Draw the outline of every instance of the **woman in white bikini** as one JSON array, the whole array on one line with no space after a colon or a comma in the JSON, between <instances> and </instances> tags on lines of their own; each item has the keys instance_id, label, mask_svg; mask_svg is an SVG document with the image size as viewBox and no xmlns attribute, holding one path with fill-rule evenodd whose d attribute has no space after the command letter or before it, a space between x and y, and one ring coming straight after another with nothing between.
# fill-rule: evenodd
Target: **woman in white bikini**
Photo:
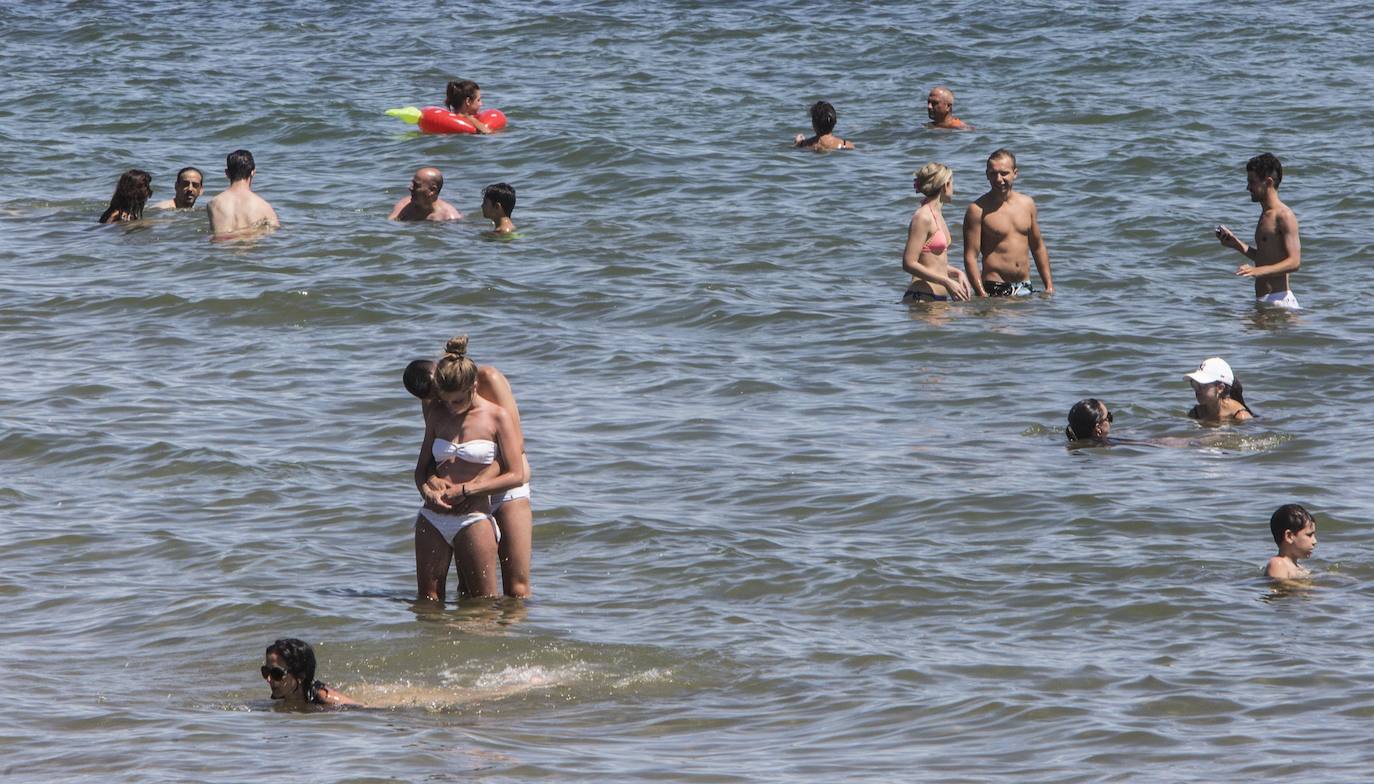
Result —
<instances>
[{"instance_id":1,"label":"woman in white bikini","mask_svg":"<svg viewBox=\"0 0 1374 784\"><path fill-rule=\"evenodd\" d=\"M491 517L490 495L501 495L526 483L527 475L523 454L523 440L515 420L504 408L476 393L477 365L466 356L467 336L452 338L434 370L435 401L424 407L426 428L413 479L425 502L415 522L415 541L418 596L423 599L444 600L449 561L456 561L463 596L489 597L497 595L497 558L500 532ZM429 481L431 473L449 485Z\"/></svg>"},{"instance_id":2,"label":"woman in white bikini","mask_svg":"<svg viewBox=\"0 0 1374 784\"><path fill-rule=\"evenodd\" d=\"M526 477L526 483L505 492L491 495L491 510L500 534L499 551L503 588L507 596L521 598L529 596L532 537L532 514L529 483L530 471L528 459L522 455ZM499 369L489 365L478 365L476 386L477 395L502 407L514 419L516 428L523 435L518 406L508 379ZM435 361L429 360L415 360L408 364L403 374L403 382L408 392L420 399L423 416L430 405L438 405L434 380ZM434 490L451 493L457 490L448 482L432 474L427 482Z\"/></svg>"},{"instance_id":3,"label":"woman in white bikini","mask_svg":"<svg viewBox=\"0 0 1374 784\"><path fill-rule=\"evenodd\" d=\"M928 163L914 175L914 188L925 197L910 221L909 230L902 258L903 269L913 277L903 296L903 302L919 302L961 300L970 300L970 294L963 274L948 264L948 253L951 243L951 236L942 213L943 205L951 201L953 194L952 170L940 163Z\"/></svg>"}]
</instances>

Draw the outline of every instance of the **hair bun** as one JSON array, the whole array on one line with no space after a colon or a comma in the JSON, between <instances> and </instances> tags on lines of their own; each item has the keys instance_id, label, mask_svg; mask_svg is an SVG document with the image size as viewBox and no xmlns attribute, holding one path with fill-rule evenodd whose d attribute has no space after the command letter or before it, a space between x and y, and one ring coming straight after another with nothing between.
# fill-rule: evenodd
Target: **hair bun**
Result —
<instances>
[{"instance_id":1,"label":"hair bun","mask_svg":"<svg viewBox=\"0 0 1374 784\"><path fill-rule=\"evenodd\" d=\"M445 353L449 355L453 355L461 359L466 355L468 344L468 335L461 335L450 339L445 346Z\"/></svg>"}]
</instances>

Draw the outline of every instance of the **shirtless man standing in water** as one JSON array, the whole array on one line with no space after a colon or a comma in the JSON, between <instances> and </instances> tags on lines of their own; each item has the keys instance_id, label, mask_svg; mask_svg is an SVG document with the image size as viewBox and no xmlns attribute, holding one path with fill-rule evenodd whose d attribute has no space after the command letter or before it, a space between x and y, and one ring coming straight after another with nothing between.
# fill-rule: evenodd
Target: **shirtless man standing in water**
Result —
<instances>
[{"instance_id":1,"label":"shirtless man standing in water","mask_svg":"<svg viewBox=\"0 0 1374 784\"><path fill-rule=\"evenodd\" d=\"M1028 296L1034 292L1029 280L1029 258L1032 254L1046 294L1053 294L1049 256L1039 228L1037 209L1032 197L1013 191L1013 183L1018 175L1014 154L1005 149L997 149L987 159L986 175L991 189L968 207L963 221L964 261L969 283L979 296ZM980 254L982 263L981 272L979 266Z\"/></svg>"},{"instance_id":2,"label":"shirtless man standing in water","mask_svg":"<svg viewBox=\"0 0 1374 784\"><path fill-rule=\"evenodd\" d=\"M207 207L211 232L214 238L226 238L260 228L277 228L280 224L275 211L264 199L252 191L252 179L255 173L255 162L250 151L239 149L227 156L225 173L230 183L227 189L213 198Z\"/></svg>"},{"instance_id":3,"label":"shirtless man standing in water","mask_svg":"<svg viewBox=\"0 0 1374 784\"><path fill-rule=\"evenodd\" d=\"M1244 264L1237 268L1234 275L1254 278L1255 297L1260 305L1295 310L1301 308L1289 287L1288 273L1298 270L1301 262L1298 220L1292 210L1279 199L1278 191L1282 178L1282 167L1278 157L1266 152L1247 161L1247 188L1253 202L1261 203L1261 214L1256 227L1253 246L1247 246L1225 225L1217 225L1215 233L1222 246L1242 252L1254 265Z\"/></svg>"}]
</instances>

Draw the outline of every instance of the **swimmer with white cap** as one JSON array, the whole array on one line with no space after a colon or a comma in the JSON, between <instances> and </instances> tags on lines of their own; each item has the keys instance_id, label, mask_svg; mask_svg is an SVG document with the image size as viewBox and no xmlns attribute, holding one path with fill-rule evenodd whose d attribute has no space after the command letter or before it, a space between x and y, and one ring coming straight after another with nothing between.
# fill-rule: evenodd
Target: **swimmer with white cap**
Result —
<instances>
[{"instance_id":1,"label":"swimmer with white cap","mask_svg":"<svg viewBox=\"0 0 1374 784\"><path fill-rule=\"evenodd\" d=\"M1246 403L1243 396L1243 389L1228 363L1218 357L1211 357L1202 362L1196 370L1183 376L1192 384L1197 403L1188 413L1189 417L1210 423L1219 423L1223 421L1246 421L1256 416Z\"/></svg>"}]
</instances>

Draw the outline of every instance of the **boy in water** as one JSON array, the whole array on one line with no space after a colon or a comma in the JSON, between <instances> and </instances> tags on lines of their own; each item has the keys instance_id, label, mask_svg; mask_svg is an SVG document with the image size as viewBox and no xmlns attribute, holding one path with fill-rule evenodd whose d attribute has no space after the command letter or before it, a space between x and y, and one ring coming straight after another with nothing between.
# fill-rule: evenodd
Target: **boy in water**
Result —
<instances>
[{"instance_id":1,"label":"boy in water","mask_svg":"<svg viewBox=\"0 0 1374 784\"><path fill-rule=\"evenodd\" d=\"M1287 504L1276 510L1270 520L1271 533L1278 547L1278 554L1269 560L1265 569L1266 576L1280 580L1294 580L1310 576L1310 571L1299 564L1299 560L1311 557L1316 546L1316 523L1311 514L1299 504Z\"/></svg>"},{"instance_id":2,"label":"boy in water","mask_svg":"<svg viewBox=\"0 0 1374 784\"><path fill-rule=\"evenodd\" d=\"M495 234L508 235L515 231L515 226L511 220L510 215L513 211L516 201L515 188L505 183L498 183L487 186L482 192L483 198L482 209L483 216L493 221Z\"/></svg>"},{"instance_id":3,"label":"boy in water","mask_svg":"<svg viewBox=\"0 0 1374 784\"><path fill-rule=\"evenodd\" d=\"M1255 299L1262 306L1296 310L1301 308L1289 287L1288 274L1299 269L1301 263L1298 220L1292 210L1280 200L1278 190L1283 177L1282 166L1278 158L1269 152L1250 158L1246 165L1247 187L1251 200L1261 205L1261 213L1254 234L1254 246L1246 245L1226 226L1218 225L1214 231L1220 243L1245 255L1254 264L1244 264L1237 268L1234 275L1254 278Z\"/></svg>"}]
</instances>

